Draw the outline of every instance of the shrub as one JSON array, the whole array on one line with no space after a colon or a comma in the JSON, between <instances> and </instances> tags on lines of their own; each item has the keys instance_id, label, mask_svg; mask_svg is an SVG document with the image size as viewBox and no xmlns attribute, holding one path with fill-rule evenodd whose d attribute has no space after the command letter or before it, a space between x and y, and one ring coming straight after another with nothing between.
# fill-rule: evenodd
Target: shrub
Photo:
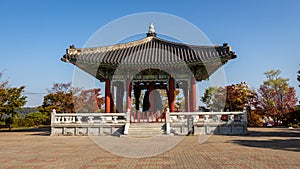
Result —
<instances>
[{"instance_id":1,"label":"shrub","mask_svg":"<svg viewBox=\"0 0 300 169\"><path fill-rule=\"evenodd\" d=\"M25 116L24 121L24 125L28 127L33 126L46 125L49 120L49 118L46 114L39 112L32 112L34 113L29 113L29 114Z\"/></svg>"},{"instance_id":2,"label":"shrub","mask_svg":"<svg viewBox=\"0 0 300 169\"><path fill-rule=\"evenodd\" d=\"M247 115L248 125L251 126L261 126L263 125L263 121L259 114L260 113L254 112L253 111L250 115L249 111Z\"/></svg>"}]
</instances>

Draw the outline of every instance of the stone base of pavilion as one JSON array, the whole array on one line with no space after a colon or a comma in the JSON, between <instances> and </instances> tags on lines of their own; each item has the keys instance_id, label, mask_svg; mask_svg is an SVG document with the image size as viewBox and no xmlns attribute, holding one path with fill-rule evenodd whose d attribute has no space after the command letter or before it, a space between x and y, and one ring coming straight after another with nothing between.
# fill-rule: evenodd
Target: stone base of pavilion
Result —
<instances>
[{"instance_id":1,"label":"stone base of pavilion","mask_svg":"<svg viewBox=\"0 0 300 169\"><path fill-rule=\"evenodd\" d=\"M176 123L172 124L170 133L174 134L175 135L187 135L191 134L198 135L214 134L227 135L243 135L247 134L247 126L245 123L241 122L236 122L230 123L226 122L222 123L217 123L211 122L213 123L197 123L192 126L192 128L190 128L186 125L181 123Z\"/></svg>"},{"instance_id":2,"label":"stone base of pavilion","mask_svg":"<svg viewBox=\"0 0 300 169\"><path fill-rule=\"evenodd\" d=\"M194 134L203 135L210 134L233 135L243 135L248 133L247 128L247 115L245 111L243 112L182 112L170 113L166 124L170 127L169 131L167 128L166 132L176 135L185 135Z\"/></svg>"},{"instance_id":3,"label":"stone base of pavilion","mask_svg":"<svg viewBox=\"0 0 300 169\"><path fill-rule=\"evenodd\" d=\"M183 135L183 136L191 134L198 135L208 135L212 134L231 135L243 135L248 133L247 128L247 119L246 112L168 112L167 110L165 120L160 122L153 122L156 129L158 125L163 130L159 135ZM130 112L122 113L67 113L57 113L53 111L51 119L51 136L57 135L55 136L63 135L67 136L82 135L90 135L94 136L101 135L112 135L117 136L126 135L131 136L130 128L134 126L139 126L139 123L131 123ZM149 135L149 128L147 128L148 133L141 131L140 136ZM141 126L145 126L141 122Z\"/></svg>"}]
</instances>

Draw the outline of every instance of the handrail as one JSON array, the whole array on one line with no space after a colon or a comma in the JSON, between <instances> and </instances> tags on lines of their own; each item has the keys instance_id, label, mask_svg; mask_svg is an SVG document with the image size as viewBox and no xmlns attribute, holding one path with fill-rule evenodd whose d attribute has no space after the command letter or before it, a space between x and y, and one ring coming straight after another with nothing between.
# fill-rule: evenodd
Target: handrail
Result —
<instances>
[{"instance_id":1,"label":"handrail","mask_svg":"<svg viewBox=\"0 0 300 169\"><path fill-rule=\"evenodd\" d=\"M245 112L170 112L170 116L175 115L235 115L242 114Z\"/></svg>"},{"instance_id":2,"label":"handrail","mask_svg":"<svg viewBox=\"0 0 300 169\"><path fill-rule=\"evenodd\" d=\"M56 113L56 115L61 116L76 116L74 115L79 116L126 116L126 113Z\"/></svg>"},{"instance_id":3,"label":"handrail","mask_svg":"<svg viewBox=\"0 0 300 169\"><path fill-rule=\"evenodd\" d=\"M127 113L56 113L56 110L54 109L51 115L51 124L71 124L92 124L99 123L103 124L110 123L125 123L126 121L126 119ZM124 119L117 119L120 117L124 117Z\"/></svg>"}]
</instances>

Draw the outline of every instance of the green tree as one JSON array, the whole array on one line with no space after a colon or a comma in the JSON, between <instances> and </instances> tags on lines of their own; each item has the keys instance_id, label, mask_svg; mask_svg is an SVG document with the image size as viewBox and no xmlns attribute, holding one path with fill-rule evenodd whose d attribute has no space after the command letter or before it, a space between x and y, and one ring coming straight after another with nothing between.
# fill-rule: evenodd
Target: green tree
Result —
<instances>
[{"instance_id":1,"label":"green tree","mask_svg":"<svg viewBox=\"0 0 300 169\"><path fill-rule=\"evenodd\" d=\"M27 114L35 112L38 112L38 109L35 107L22 107L21 109L17 111L20 116L21 117L25 117Z\"/></svg>"},{"instance_id":2,"label":"green tree","mask_svg":"<svg viewBox=\"0 0 300 169\"><path fill-rule=\"evenodd\" d=\"M219 87L210 87L206 89L204 94L201 99L202 102L213 111L243 111L244 108L246 108L248 115L248 120L250 125L258 125L261 123L259 114L260 114L258 95L255 90L250 90L246 82L240 82L242 83L226 86L225 88Z\"/></svg>"},{"instance_id":3,"label":"green tree","mask_svg":"<svg viewBox=\"0 0 300 169\"><path fill-rule=\"evenodd\" d=\"M221 87L213 87L213 86L206 89L204 94L201 98L201 100L210 110L211 111L223 111L225 106L226 94L225 89Z\"/></svg>"},{"instance_id":4,"label":"green tree","mask_svg":"<svg viewBox=\"0 0 300 169\"><path fill-rule=\"evenodd\" d=\"M182 111L183 107L185 103L183 100L184 100L183 97L178 93L180 92L177 88L177 90L175 90L176 99L175 97L176 101L175 99L175 104L177 111Z\"/></svg>"},{"instance_id":5,"label":"green tree","mask_svg":"<svg viewBox=\"0 0 300 169\"><path fill-rule=\"evenodd\" d=\"M264 73L266 75L267 79L267 80L263 82L263 86L262 84L259 89L261 104L264 111L266 115L271 116L275 121L275 125L278 125L278 123L281 119L281 121L285 119L289 113L294 111L296 107L297 100L294 88L289 86L288 83L289 79L285 78L283 78L279 76L281 72L280 70L271 70Z\"/></svg>"},{"instance_id":6,"label":"green tree","mask_svg":"<svg viewBox=\"0 0 300 169\"><path fill-rule=\"evenodd\" d=\"M0 82L0 121L5 121L6 124L10 124L14 121L13 120L17 115L17 110L21 109L21 107L25 105L26 101L26 96L22 96L23 91L24 93L25 86L17 87L8 87L8 81L3 81L5 82ZM0 79L2 75L2 73L1 72L0 75Z\"/></svg>"},{"instance_id":7,"label":"green tree","mask_svg":"<svg viewBox=\"0 0 300 169\"><path fill-rule=\"evenodd\" d=\"M47 122L50 120L48 116L44 113L38 112L32 112L34 113L30 113L26 115L24 120L25 122L25 126L32 127L32 126L36 126L48 124Z\"/></svg>"},{"instance_id":8,"label":"green tree","mask_svg":"<svg viewBox=\"0 0 300 169\"><path fill-rule=\"evenodd\" d=\"M48 91L49 94L45 96L44 97L43 105L38 108L40 112L46 113L46 114L50 116L51 113L54 108L57 112L64 113L75 113L75 107L73 98L74 98L76 93L78 93L79 89L76 89L71 86L71 83L54 83L53 87L50 89Z\"/></svg>"}]
</instances>

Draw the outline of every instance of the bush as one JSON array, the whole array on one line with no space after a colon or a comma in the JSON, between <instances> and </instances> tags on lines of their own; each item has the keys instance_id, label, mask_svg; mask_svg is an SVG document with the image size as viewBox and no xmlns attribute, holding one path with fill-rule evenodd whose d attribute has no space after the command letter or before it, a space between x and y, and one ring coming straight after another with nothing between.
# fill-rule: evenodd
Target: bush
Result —
<instances>
[{"instance_id":1,"label":"bush","mask_svg":"<svg viewBox=\"0 0 300 169\"><path fill-rule=\"evenodd\" d=\"M261 126L263 125L263 121L259 114L260 113L255 112L251 112L250 114L249 111L247 115L248 125L251 126Z\"/></svg>"},{"instance_id":2,"label":"bush","mask_svg":"<svg viewBox=\"0 0 300 169\"><path fill-rule=\"evenodd\" d=\"M34 112L32 113L28 113L30 114L26 115L24 120L25 122L25 126L33 126L46 125L49 120L49 117L47 115L40 112Z\"/></svg>"},{"instance_id":3,"label":"bush","mask_svg":"<svg viewBox=\"0 0 300 169\"><path fill-rule=\"evenodd\" d=\"M8 119L10 123L13 128L22 127L31 127L43 125L49 125L50 123L50 116L40 112L33 112L28 114L24 117L17 115L11 118L7 119L8 122Z\"/></svg>"}]
</instances>

